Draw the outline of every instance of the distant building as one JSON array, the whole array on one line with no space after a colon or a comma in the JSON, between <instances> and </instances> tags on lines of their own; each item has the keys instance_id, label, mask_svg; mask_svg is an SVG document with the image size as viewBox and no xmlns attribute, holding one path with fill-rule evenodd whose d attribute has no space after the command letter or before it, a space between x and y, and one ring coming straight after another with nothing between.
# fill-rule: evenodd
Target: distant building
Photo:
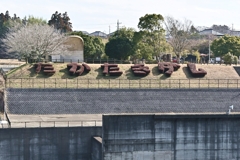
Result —
<instances>
[{"instance_id":1,"label":"distant building","mask_svg":"<svg viewBox=\"0 0 240 160\"><path fill-rule=\"evenodd\" d=\"M240 36L240 31L230 30L226 31L226 33L224 34L216 31L210 28L209 29L205 29L199 32L200 35L209 35L220 36L229 35L236 36Z\"/></svg>"},{"instance_id":2,"label":"distant building","mask_svg":"<svg viewBox=\"0 0 240 160\"><path fill-rule=\"evenodd\" d=\"M199 32L200 35L209 35L220 36L224 36L224 34L218 32L213 30L214 29L209 28L211 29L205 29Z\"/></svg>"},{"instance_id":3,"label":"distant building","mask_svg":"<svg viewBox=\"0 0 240 160\"><path fill-rule=\"evenodd\" d=\"M229 35L236 36L240 36L240 31L229 30Z\"/></svg>"},{"instance_id":4,"label":"distant building","mask_svg":"<svg viewBox=\"0 0 240 160\"><path fill-rule=\"evenodd\" d=\"M105 33L100 31L96 31L94 32L89 34L89 36L92 36L104 38L108 38L108 35Z\"/></svg>"}]
</instances>

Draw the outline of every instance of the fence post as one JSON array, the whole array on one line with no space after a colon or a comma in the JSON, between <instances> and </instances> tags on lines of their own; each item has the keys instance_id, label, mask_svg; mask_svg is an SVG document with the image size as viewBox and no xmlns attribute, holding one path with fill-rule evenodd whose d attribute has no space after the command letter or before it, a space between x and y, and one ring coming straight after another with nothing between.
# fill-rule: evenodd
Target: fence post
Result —
<instances>
[{"instance_id":1,"label":"fence post","mask_svg":"<svg viewBox=\"0 0 240 160\"><path fill-rule=\"evenodd\" d=\"M45 77L44 79L44 89L45 87Z\"/></svg>"},{"instance_id":2,"label":"fence post","mask_svg":"<svg viewBox=\"0 0 240 160\"><path fill-rule=\"evenodd\" d=\"M227 81L227 90L229 87L229 78Z\"/></svg>"},{"instance_id":3,"label":"fence post","mask_svg":"<svg viewBox=\"0 0 240 160\"><path fill-rule=\"evenodd\" d=\"M208 80L208 90L209 88L209 78Z\"/></svg>"},{"instance_id":4,"label":"fence post","mask_svg":"<svg viewBox=\"0 0 240 160\"><path fill-rule=\"evenodd\" d=\"M22 87L22 77L21 79L21 89Z\"/></svg>"},{"instance_id":5,"label":"fence post","mask_svg":"<svg viewBox=\"0 0 240 160\"><path fill-rule=\"evenodd\" d=\"M56 87L56 77L55 79L55 89Z\"/></svg>"},{"instance_id":6,"label":"fence post","mask_svg":"<svg viewBox=\"0 0 240 160\"><path fill-rule=\"evenodd\" d=\"M78 77L77 79L77 90L78 88Z\"/></svg>"},{"instance_id":7,"label":"fence post","mask_svg":"<svg viewBox=\"0 0 240 160\"><path fill-rule=\"evenodd\" d=\"M178 79L179 83L179 90L180 88L180 83L181 79Z\"/></svg>"},{"instance_id":8,"label":"fence post","mask_svg":"<svg viewBox=\"0 0 240 160\"><path fill-rule=\"evenodd\" d=\"M149 81L149 87L151 90L151 78Z\"/></svg>"},{"instance_id":9,"label":"fence post","mask_svg":"<svg viewBox=\"0 0 240 160\"><path fill-rule=\"evenodd\" d=\"M200 77L198 80L198 88L200 88Z\"/></svg>"},{"instance_id":10,"label":"fence post","mask_svg":"<svg viewBox=\"0 0 240 160\"><path fill-rule=\"evenodd\" d=\"M238 88L238 84L239 80L237 80L237 90Z\"/></svg>"},{"instance_id":11,"label":"fence post","mask_svg":"<svg viewBox=\"0 0 240 160\"><path fill-rule=\"evenodd\" d=\"M66 79L66 89L67 87L67 77Z\"/></svg>"},{"instance_id":12,"label":"fence post","mask_svg":"<svg viewBox=\"0 0 240 160\"><path fill-rule=\"evenodd\" d=\"M190 78L189 80L189 90L190 88Z\"/></svg>"},{"instance_id":13,"label":"fence post","mask_svg":"<svg viewBox=\"0 0 240 160\"><path fill-rule=\"evenodd\" d=\"M128 80L129 88L130 90L130 79Z\"/></svg>"}]
</instances>

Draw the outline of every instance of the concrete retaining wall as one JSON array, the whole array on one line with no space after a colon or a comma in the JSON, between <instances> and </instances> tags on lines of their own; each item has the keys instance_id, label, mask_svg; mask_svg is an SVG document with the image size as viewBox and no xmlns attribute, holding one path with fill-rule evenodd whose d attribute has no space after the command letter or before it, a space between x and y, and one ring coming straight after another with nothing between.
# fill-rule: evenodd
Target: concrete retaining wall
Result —
<instances>
[{"instance_id":1,"label":"concrete retaining wall","mask_svg":"<svg viewBox=\"0 0 240 160\"><path fill-rule=\"evenodd\" d=\"M100 137L96 137L92 138L92 160L102 160L102 138Z\"/></svg>"},{"instance_id":2,"label":"concrete retaining wall","mask_svg":"<svg viewBox=\"0 0 240 160\"><path fill-rule=\"evenodd\" d=\"M0 89L0 112L4 112L4 91ZM1 82L0 81L0 83L1 83Z\"/></svg>"},{"instance_id":3,"label":"concrete retaining wall","mask_svg":"<svg viewBox=\"0 0 240 160\"><path fill-rule=\"evenodd\" d=\"M169 160L191 160L195 159L204 160L211 160L215 159L220 160L236 160L240 159L240 116L225 115L219 116L164 116L145 115L139 116L126 116L123 115L119 116L103 116L103 154L104 160L118 159L141 160L149 159L154 160L154 159Z\"/></svg>"},{"instance_id":4,"label":"concrete retaining wall","mask_svg":"<svg viewBox=\"0 0 240 160\"><path fill-rule=\"evenodd\" d=\"M8 129L4 129L0 130L0 159L7 160L60 160L76 159L81 160L91 160L91 138L94 136L101 136L101 127L77 127L75 128L38 128Z\"/></svg>"}]
</instances>

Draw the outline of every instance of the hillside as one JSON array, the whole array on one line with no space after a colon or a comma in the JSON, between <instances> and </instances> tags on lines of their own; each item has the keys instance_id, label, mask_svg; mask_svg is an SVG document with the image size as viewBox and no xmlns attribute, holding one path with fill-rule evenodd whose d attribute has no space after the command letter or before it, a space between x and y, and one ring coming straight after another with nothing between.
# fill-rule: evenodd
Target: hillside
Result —
<instances>
[{"instance_id":1,"label":"hillside","mask_svg":"<svg viewBox=\"0 0 240 160\"><path fill-rule=\"evenodd\" d=\"M32 64L27 64L23 67L13 72L8 75L9 78L68 78L73 79L71 78L88 79L163 79L192 79L187 69L186 64L181 64L181 68L177 71L174 72L171 77L167 77L163 74L159 74L157 67L157 64L145 64L150 68L150 72L151 71L149 75L145 77L135 77L132 73L130 69L131 64L120 64L118 65L120 69L123 73L121 76L117 77L104 76L102 75L102 71L100 67L101 64L87 64L91 67L91 71L87 74L83 74L82 76L70 76L67 69L66 68L67 63L53 63L53 66L56 71L55 75L49 76L43 75L42 73L36 74ZM197 68L202 68L207 71L207 75L200 79L240 79L240 77L236 71L235 70L233 66L229 66L216 64L208 64L210 65L204 64L196 64Z\"/></svg>"}]
</instances>

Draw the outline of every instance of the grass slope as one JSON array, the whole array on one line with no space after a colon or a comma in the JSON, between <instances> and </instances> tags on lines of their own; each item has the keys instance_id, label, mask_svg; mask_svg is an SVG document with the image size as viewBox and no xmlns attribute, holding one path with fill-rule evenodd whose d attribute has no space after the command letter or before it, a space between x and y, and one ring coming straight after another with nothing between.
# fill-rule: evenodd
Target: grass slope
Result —
<instances>
[{"instance_id":1,"label":"grass slope","mask_svg":"<svg viewBox=\"0 0 240 160\"><path fill-rule=\"evenodd\" d=\"M41 72L38 74L36 74L32 64L28 64L21 68L9 74L8 75L9 78L49 78L66 79L64 78L73 79L127 79L162 79L160 80L169 79L193 79L189 73L187 69L186 64L181 64L181 68L177 71L174 72L171 77L167 77L163 74L159 74L157 67L157 64L146 64L150 69L151 70L150 74L145 77L135 77L132 73L130 69L131 64L120 64L118 65L120 69L123 73L121 76L117 77L104 76L102 75L102 71L100 67L101 64L87 64L91 67L91 71L87 74L83 74L82 76L70 76L68 71L66 68L67 63L53 63L53 66L56 71L55 75L50 76L46 76ZM238 75L233 66L229 66L216 64L212 64L206 65L196 64L197 69L198 68L202 68L207 71L207 75L200 79L240 79L239 75Z\"/></svg>"}]
</instances>

